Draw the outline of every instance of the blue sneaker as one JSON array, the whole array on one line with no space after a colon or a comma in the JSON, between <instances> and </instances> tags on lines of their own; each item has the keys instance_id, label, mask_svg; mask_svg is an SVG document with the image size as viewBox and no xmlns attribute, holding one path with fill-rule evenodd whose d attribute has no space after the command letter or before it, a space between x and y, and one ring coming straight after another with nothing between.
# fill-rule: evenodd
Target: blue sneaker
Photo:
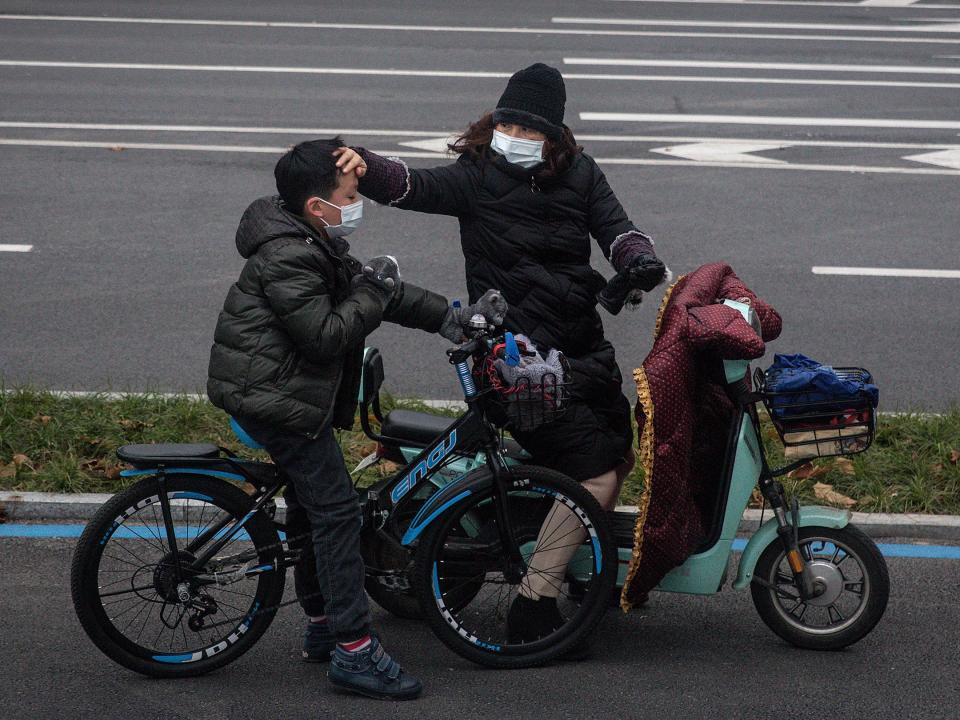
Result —
<instances>
[{"instance_id":1,"label":"blue sneaker","mask_svg":"<svg viewBox=\"0 0 960 720\"><path fill-rule=\"evenodd\" d=\"M414 699L422 693L422 685L420 681L403 672L399 664L387 654L376 636L372 636L371 645L363 650L350 653L338 645L333 654L328 676L329 680L335 687L377 699L400 700Z\"/></svg>"},{"instance_id":2,"label":"blue sneaker","mask_svg":"<svg viewBox=\"0 0 960 720\"><path fill-rule=\"evenodd\" d=\"M327 623L308 622L303 638L302 658L305 662L316 663L330 662L332 652L336 649L336 641Z\"/></svg>"}]
</instances>

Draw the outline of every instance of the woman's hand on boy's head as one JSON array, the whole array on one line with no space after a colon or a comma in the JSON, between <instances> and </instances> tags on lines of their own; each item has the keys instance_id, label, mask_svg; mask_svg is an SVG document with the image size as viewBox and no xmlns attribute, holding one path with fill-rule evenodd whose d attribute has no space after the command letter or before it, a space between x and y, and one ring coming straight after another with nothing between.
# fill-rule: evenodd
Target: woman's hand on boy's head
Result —
<instances>
[{"instance_id":1,"label":"woman's hand on boy's head","mask_svg":"<svg viewBox=\"0 0 960 720\"><path fill-rule=\"evenodd\" d=\"M355 172L358 178L363 176L366 172L367 168L366 164L361 156L354 150L348 147L340 147L332 153L337 159L336 165L343 174L347 174L351 172Z\"/></svg>"}]
</instances>

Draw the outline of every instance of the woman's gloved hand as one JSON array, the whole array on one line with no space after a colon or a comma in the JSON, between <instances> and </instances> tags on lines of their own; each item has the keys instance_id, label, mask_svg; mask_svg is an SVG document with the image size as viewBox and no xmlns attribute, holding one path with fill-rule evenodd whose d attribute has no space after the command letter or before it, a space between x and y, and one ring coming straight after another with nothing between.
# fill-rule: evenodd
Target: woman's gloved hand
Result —
<instances>
[{"instance_id":1,"label":"woman's gloved hand","mask_svg":"<svg viewBox=\"0 0 960 720\"><path fill-rule=\"evenodd\" d=\"M502 324L508 308L508 304L500 291L491 289L486 292L475 304L465 307L449 307L439 330L440 335L454 343L461 343L465 337L464 328L468 327L472 317L477 314L483 315L489 324L497 326Z\"/></svg>"},{"instance_id":2,"label":"woman's gloved hand","mask_svg":"<svg viewBox=\"0 0 960 720\"><path fill-rule=\"evenodd\" d=\"M363 265L361 273L355 276L352 282L354 286L364 285L374 290L382 301L384 308L388 305L400 283L400 273L398 263L394 256L385 255L372 258Z\"/></svg>"}]
</instances>

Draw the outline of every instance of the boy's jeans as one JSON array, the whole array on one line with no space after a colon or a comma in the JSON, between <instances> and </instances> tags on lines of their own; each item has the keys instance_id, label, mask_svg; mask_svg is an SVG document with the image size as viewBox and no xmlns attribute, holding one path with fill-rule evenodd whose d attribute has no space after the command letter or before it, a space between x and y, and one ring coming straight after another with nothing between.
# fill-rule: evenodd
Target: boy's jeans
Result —
<instances>
[{"instance_id":1,"label":"boy's jeans","mask_svg":"<svg viewBox=\"0 0 960 720\"><path fill-rule=\"evenodd\" d=\"M315 439L292 433L246 418L237 418L237 422L256 440L265 447L287 480L287 515L288 533L293 537L312 530L313 550L311 554L309 543L295 542L290 546L303 548L302 562L295 568L295 586L304 610L311 616L326 615L338 641L347 642L361 638L369 632L370 616L368 601L364 588L364 564L360 551L360 534L362 519L359 502L332 428L327 428ZM308 564L314 556L316 565L311 569Z\"/></svg>"}]
</instances>

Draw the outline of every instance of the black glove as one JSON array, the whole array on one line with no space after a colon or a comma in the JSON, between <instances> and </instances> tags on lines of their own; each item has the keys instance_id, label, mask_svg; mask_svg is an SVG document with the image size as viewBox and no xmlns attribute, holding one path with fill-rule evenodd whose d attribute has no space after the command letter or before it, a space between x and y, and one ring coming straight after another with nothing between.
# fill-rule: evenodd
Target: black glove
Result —
<instances>
[{"instance_id":1,"label":"black glove","mask_svg":"<svg viewBox=\"0 0 960 720\"><path fill-rule=\"evenodd\" d=\"M455 307L449 307L438 332L440 335L455 343L461 343L464 338L464 328L468 327L472 317L478 314L483 315L489 324L501 326L509 306L500 291L490 289L473 305L459 308Z\"/></svg>"},{"instance_id":2,"label":"black glove","mask_svg":"<svg viewBox=\"0 0 960 720\"><path fill-rule=\"evenodd\" d=\"M613 315L617 315L625 304L638 305L642 300L642 293L653 289L663 280L667 271L663 262L653 255L641 254L632 259L629 265L612 278L598 296L598 302L609 312Z\"/></svg>"},{"instance_id":3,"label":"black glove","mask_svg":"<svg viewBox=\"0 0 960 720\"><path fill-rule=\"evenodd\" d=\"M400 273L397 261L393 256L385 255L372 258L362 266L362 272L354 277L352 282L354 286L365 286L374 290L381 300L384 307L388 305L400 283Z\"/></svg>"}]
</instances>

